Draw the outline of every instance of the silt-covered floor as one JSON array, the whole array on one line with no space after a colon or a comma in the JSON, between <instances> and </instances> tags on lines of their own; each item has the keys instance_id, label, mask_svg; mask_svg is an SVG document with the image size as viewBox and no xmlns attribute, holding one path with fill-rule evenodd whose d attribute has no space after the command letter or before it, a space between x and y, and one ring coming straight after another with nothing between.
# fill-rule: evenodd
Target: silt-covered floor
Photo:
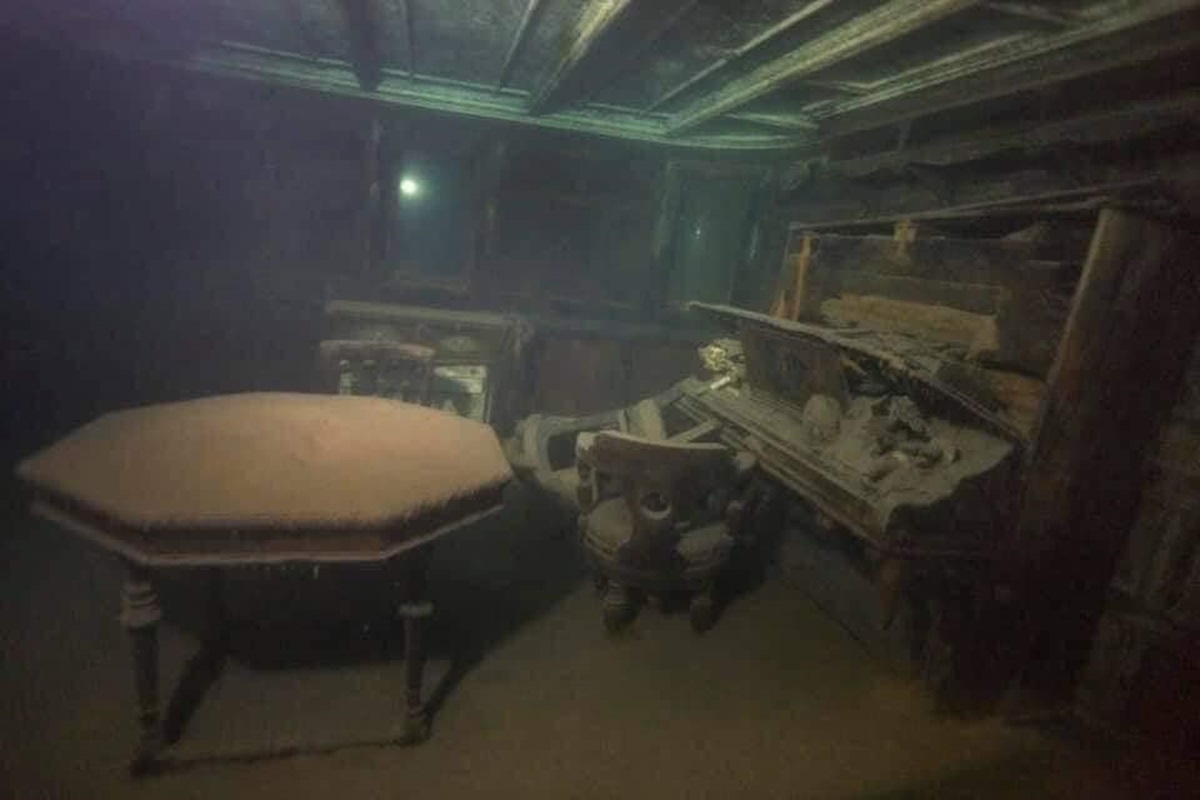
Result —
<instances>
[{"instance_id":1,"label":"silt-covered floor","mask_svg":"<svg viewBox=\"0 0 1200 800\"><path fill-rule=\"evenodd\" d=\"M538 515L511 514L504 524L444 543L433 567L440 615L433 646L442 655L457 654L461 669L440 705L432 740L417 748L365 747L247 762L202 763L133 783L124 771L135 729L127 647L116 619L120 571L106 556L60 531L14 513L0 542L3 716L0 780L12 798L232 798L671 797L1141 797L1159 765L1131 759L1103 760L1029 729L937 717L910 682L888 673L778 569L761 587L735 600L715 629L698 638L685 618L647 607L629 632L614 638L604 635L592 586L580 571L570 535L559 535ZM327 574L268 581L258 592L253 575L232 582L235 662L228 670L283 686L278 713L304 720L310 730L370 727L385 699L371 689L392 668L399 688L401 664L377 660L397 654L375 648L385 632L364 609L379 602L370 580ZM164 634L163 684L175 685L191 642L187 611L195 588L184 578L164 588L169 625ZM238 713L204 718L233 740L251 735Z\"/></svg>"}]
</instances>

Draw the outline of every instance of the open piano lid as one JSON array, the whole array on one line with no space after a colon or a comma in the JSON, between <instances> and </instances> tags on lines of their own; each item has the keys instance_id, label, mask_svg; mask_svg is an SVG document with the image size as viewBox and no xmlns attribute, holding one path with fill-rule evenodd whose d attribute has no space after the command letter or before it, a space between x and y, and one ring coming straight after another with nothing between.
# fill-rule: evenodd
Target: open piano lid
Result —
<instances>
[{"instance_id":1,"label":"open piano lid","mask_svg":"<svg viewBox=\"0 0 1200 800\"><path fill-rule=\"evenodd\" d=\"M851 357L865 359L892 380L913 386L960 410L986 428L1022 446L1029 445L1029 435L1001 414L1002 405L981 381L973 379L974 366L950 357L916 337L895 333L885 333L862 329L839 329L782 319L731 306L692 301L688 307L737 328L752 327L794 339L805 339L835 346Z\"/></svg>"}]
</instances>

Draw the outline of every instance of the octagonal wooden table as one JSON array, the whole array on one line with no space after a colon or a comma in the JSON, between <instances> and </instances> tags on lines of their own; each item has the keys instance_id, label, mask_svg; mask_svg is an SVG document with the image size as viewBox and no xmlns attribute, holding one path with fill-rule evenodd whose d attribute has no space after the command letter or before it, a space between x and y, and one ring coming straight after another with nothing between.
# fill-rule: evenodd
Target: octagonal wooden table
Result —
<instances>
[{"instance_id":1,"label":"octagonal wooden table","mask_svg":"<svg viewBox=\"0 0 1200 800\"><path fill-rule=\"evenodd\" d=\"M19 464L17 474L33 491L32 511L118 555L126 567L121 620L131 637L141 738L131 766L136 774L157 766L164 744L159 706L157 625L162 615L152 579L157 569L178 566L210 568L214 620L222 619L219 589L222 568L241 565L395 562L405 640L406 713L403 741L419 741L428 734L428 719L422 696L424 658L420 629L432 610L424 588L429 543L499 509L502 491L512 474L491 428L441 411L374 397L255 393L157 405L105 415Z\"/></svg>"}]
</instances>

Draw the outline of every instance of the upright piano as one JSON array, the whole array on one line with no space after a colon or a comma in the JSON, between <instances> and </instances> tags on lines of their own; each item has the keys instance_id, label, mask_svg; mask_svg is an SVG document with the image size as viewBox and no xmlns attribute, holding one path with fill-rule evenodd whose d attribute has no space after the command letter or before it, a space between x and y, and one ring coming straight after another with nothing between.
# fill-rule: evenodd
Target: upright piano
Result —
<instances>
[{"instance_id":1,"label":"upright piano","mask_svg":"<svg viewBox=\"0 0 1200 800\"><path fill-rule=\"evenodd\" d=\"M715 380L685 380L669 404L693 421L716 421L718 437L732 446L754 452L763 471L880 554L907 557L986 558L995 555L1009 525L1019 456L1025 443L1023 433L967 365L926 342L902 335L830 328L783 320L737 308L695 303L693 308L718 320L736 332L741 354L721 360Z\"/></svg>"},{"instance_id":2,"label":"upright piano","mask_svg":"<svg viewBox=\"0 0 1200 800\"><path fill-rule=\"evenodd\" d=\"M877 556L905 559L990 559L1000 551L1010 518L1020 455L1028 440L967 364L920 340L904 336L796 323L732 307L694 303L691 308L727 327L737 338L718 339L701 352L709 373L705 378L688 378L664 392L625 408L578 419L534 415L522 422L507 448L515 467L568 504L574 496L574 439L583 430L617 429L652 437L686 436L692 440L717 440L754 454L763 473L819 512L820 520L847 531Z\"/></svg>"}]
</instances>

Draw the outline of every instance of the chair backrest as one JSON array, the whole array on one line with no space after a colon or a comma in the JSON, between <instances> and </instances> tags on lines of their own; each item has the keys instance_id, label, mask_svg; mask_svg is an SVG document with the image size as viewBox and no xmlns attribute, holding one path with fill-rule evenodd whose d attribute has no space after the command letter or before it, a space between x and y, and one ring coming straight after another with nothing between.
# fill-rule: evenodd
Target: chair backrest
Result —
<instances>
[{"instance_id":1,"label":"chair backrest","mask_svg":"<svg viewBox=\"0 0 1200 800\"><path fill-rule=\"evenodd\" d=\"M433 372L434 350L424 346L402 342L357 340L325 340L319 344L319 366L324 390L340 394L360 394L384 396L428 406Z\"/></svg>"},{"instance_id":2,"label":"chair backrest","mask_svg":"<svg viewBox=\"0 0 1200 800\"><path fill-rule=\"evenodd\" d=\"M651 440L667 440L666 428L659 405L654 398L647 398L623 410L626 426L623 431Z\"/></svg>"},{"instance_id":3,"label":"chair backrest","mask_svg":"<svg viewBox=\"0 0 1200 800\"><path fill-rule=\"evenodd\" d=\"M615 491L623 496L630 510L634 525L634 537L670 534L679 523L721 513L719 509L706 509L706 501L714 489L731 481L734 469L731 450L722 444L658 441L616 432L601 431L584 440L579 451L581 478L581 506L585 514L601 497L603 481L609 483Z\"/></svg>"}]
</instances>

